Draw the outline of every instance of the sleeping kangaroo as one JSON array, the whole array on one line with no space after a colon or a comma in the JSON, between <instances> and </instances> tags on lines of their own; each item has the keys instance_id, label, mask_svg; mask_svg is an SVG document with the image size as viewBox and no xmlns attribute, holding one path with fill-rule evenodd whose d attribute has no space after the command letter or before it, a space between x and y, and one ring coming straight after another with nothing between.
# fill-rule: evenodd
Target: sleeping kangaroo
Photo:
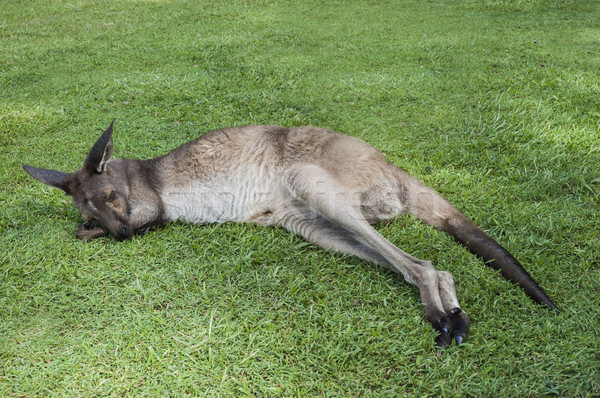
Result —
<instances>
[{"instance_id":1,"label":"sleeping kangaroo","mask_svg":"<svg viewBox=\"0 0 600 398\"><path fill-rule=\"evenodd\" d=\"M435 340L438 347L448 346L454 339L458 345L467 339L470 318L460 307L451 273L436 270L430 262L415 258L396 247L370 225L408 212L431 225L450 234L509 280L518 284L536 301L555 309L555 305L511 254L476 226L432 189L387 161L382 153L358 138L315 127L286 128L275 126L246 126L213 131L183 145L164 156L149 160L113 159L113 121L93 147L79 170L70 174L23 165L24 169L35 179L70 194L86 222L79 227L76 237L86 240L110 234L119 240L129 239L169 220L184 220L191 223L251 222L262 225L279 225L326 249L353 255L386 267L402 275L407 282L418 287L427 319L439 334Z\"/></svg>"}]
</instances>

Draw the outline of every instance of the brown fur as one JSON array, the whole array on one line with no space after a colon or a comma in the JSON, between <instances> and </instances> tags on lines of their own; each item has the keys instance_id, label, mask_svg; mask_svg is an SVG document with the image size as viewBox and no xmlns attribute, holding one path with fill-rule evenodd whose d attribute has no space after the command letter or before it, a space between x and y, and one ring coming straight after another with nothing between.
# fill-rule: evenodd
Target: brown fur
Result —
<instances>
[{"instance_id":1,"label":"brown fur","mask_svg":"<svg viewBox=\"0 0 600 398\"><path fill-rule=\"evenodd\" d=\"M449 233L502 272L507 278L520 284L532 298L553 308L554 304L514 258L505 249L484 233L433 190L387 161L381 152L359 139L316 127L285 128L277 126L246 126L213 131L183 145L164 156L148 160L113 160L112 124L92 148L81 169L71 174L25 166L25 170L38 180L63 190L70 195L86 221L76 233L79 239L91 239L110 234L119 239L130 239L134 233L145 233L149 228L177 218L197 223L236 221L281 226L297 233L324 248L354 255L390 268L418 287L427 318L439 333L436 343L442 347L450 344L452 337L460 344L468 337L469 318L460 308L452 276L447 272L436 270L430 262L417 259L404 252L385 239L370 224L409 212L430 225Z\"/></svg>"}]
</instances>

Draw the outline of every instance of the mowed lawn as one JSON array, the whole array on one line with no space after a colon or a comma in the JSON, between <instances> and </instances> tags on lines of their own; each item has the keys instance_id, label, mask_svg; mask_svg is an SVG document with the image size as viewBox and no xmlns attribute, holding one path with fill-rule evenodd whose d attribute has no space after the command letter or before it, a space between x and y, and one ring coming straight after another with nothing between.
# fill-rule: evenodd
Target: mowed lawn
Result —
<instances>
[{"instance_id":1,"label":"mowed lawn","mask_svg":"<svg viewBox=\"0 0 600 398\"><path fill-rule=\"evenodd\" d=\"M600 390L600 5L597 1L520 0L408 1L184 1L2 0L0 12L0 396L31 397L153 396L526 397L598 397ZM106 237L85 244L74 237L82 218L67 196L34 180L20 168L24 164L73 172L114 117L116 157L154 158L211 129L245 124L316 125L360 137L383 151L387 159L427 182L515 255L561 309L558 315L534 302L448 236L407 216L376 226L381 233L404 250L454 274L462 306L471 316L470 340L436 355L433 331L424 316L417 289L390 272L357 259L321 250L282 229L233 224L196 226L174 223L125 243Z\"/></svg>"}]
</instances>

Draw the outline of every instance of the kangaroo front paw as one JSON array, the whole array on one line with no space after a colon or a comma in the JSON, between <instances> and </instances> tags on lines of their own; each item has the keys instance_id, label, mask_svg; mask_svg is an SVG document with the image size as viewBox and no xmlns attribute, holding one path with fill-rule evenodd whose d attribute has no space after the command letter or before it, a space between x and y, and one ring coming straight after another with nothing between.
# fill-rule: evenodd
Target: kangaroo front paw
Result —
<instances>
[{"instance_id":1,"label":"kangaroo front paw","mask_svg":"<svg viewBox=\"0 0 600 398\"><path fill-rule=\"evenodd\" d=\"M469 329L469 318L467 314L459 308L455 307L447 313L438 313L433 317L428 317L435 330L440 334L435 338L436 347L442 349L448 347L452 342L453 339L457 345L466 341Z\"/></svg>"},{"instance_id":2,"label":"kangaroo front paw","mask_svg":"<svg viewBox=\"0 0 600 398\"><path fill-rule=\"evenodd\" d=\"M86 241L100 237L106 235L106 232L95 224L85 222L79 225L76 235L76 238L82 240Z\"/></svg>"}]
</instances>

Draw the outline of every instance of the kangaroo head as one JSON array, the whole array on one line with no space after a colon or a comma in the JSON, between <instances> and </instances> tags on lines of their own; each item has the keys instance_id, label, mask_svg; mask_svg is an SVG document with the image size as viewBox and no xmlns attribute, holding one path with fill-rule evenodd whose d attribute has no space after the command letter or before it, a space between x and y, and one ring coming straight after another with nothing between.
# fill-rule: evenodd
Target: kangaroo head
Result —
<instances>
[{"instance_id":1,"label":"kangaroo head","mask_svg":"<svg viewBox=\"0 0 600 398\"><path fill-rule=\"evenodd\" d=\"M59 189L72 196L74 205L80 210L87 226L95 222L101 225L100 230L96 229L94 233L85 233L80 230L77 236L82 239L88 239L109 233L119 240L131 238L134 232L130 223L128 198L129 194L129 188L124 171L112 166L110 161L113 154L113 147L112 134L114 119L108 128L94 145L85 160L82 168L72 173L65 173L53 170L42 169L24 165L24 169L34 178L46 184Z\"/></svg>"}]
</instances>

